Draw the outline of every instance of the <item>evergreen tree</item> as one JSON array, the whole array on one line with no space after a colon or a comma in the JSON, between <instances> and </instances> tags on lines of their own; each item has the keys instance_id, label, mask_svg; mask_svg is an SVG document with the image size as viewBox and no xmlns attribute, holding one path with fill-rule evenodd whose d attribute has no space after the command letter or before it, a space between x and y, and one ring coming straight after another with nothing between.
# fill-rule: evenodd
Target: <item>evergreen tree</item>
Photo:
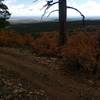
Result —
<instances>
[{"instance_id":1,"label":"evergreen tree","mask_svg":"<svg viewBox=\"0 0 100 100\"><path fill-rule=\"evenodd\" d=\"M8 12L8 7L2 2L5 0L0 0L0 19L3 20L9 19L11 15L9 11Z\"/></svg>"},{"instance_id":2,"label":"evergreen tree","mask_svg":"<svg viewBox=\"0 0 100 100\"><path fill-rule=\"evenodd\" d=\"M5 20L9 19L11 15L9 11L8 12L8 7L2 2L5 0L0 0L0 28L4 28L5 26L9 25L9 22Z\"/></svg>"}]
</instances>

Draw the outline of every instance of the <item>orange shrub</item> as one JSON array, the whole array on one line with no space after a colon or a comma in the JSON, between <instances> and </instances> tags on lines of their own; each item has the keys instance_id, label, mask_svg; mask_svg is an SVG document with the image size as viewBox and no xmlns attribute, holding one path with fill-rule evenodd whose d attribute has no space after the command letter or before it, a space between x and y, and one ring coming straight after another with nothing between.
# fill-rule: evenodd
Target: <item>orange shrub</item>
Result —
<instances>
[{"instance_id":1,"label":"orange shrub","mask_svg":"<svg viewBox=\"0 0 100 100\"><path fill-rule=\"evenodd\" d=\"M64 57L66 62L66 66L73 67L74 70L76 67L76 70L84 70L88 72L94 72L94 74L97 70L98 68L100 71L100 63L99 65L100 59L100 45L98 43L98 39L99 33L95 33L96 32L92 33L82 33L75 35L71 36L68 41L67 47L65 48L63 48L62 53Z\"/></svg>"},{"instance_id":2,"label":"orange shrub","mask_svg":"<svg viewBox=\"0 0 100 100\"><path fill-rule=\"evenodd\" d=\"M4 30L6 31L0 31L0 45L11 45L13 43L14 39L13 40L14 36L15 35L11 35L15 32L11 31L8 31Z\"/></svg>"},{"instance_id":3,"label":"orange shrub","mask_svg":"<svg viewBox=\"0 0 100 100\"><path fill-rule=\"evenodd\" d=\"M9 31L3 30L5 31L0 31L0 44L3 45L11 46L18 45L22 46L27 45L31 45L32 41L33 41L33 37L30 35L22 35L18 34L13 31Z\"/></svg>"},{"instance_id":4,"label":"orange shrub","mask_svg":"<svg viewBox=\"0 0 100 100\"><path fill-rule=\"evenodd\" d=\"M33 41L32 46L39 55L43 55L52 56L59 56L59 53L58 40L57 41L58 37L56 33L43 33L40 35L41 36L37 38Z\"/></svg>"}]
</instances>

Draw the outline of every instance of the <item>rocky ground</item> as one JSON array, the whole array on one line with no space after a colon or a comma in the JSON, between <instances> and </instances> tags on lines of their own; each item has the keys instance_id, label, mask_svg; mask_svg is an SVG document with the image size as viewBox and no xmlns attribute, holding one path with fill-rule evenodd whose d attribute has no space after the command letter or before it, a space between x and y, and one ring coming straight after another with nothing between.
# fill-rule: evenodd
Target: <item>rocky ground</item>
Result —
<instances>
[{"instance_id":1,"label":"rocky ground","mask_svg":"<svg viewBox=\"0 0 100 100\"><path fill-rule=\"evenodd\" d=\"M81 76L73 74L68 73L70 72L65 72L62 67L64 67L63 66L62 62L58 59L56 58L38 57L33 53L30 51L26 49L14 48L4 47L0 47L0 100L100 100L100 79L87 79Z\"/></svg>"},{"instance_id":2,"label":"rocky ground","mask_svg":"<svg viewBox=\"0 0 100 100\"><path fill-rule=\"evenodd\" d=\"M30 85L30 83L24 80L19 78L18 74L10 71L5 70L0 64L0 100L45 100L49 97L47 97L44 90L40 89L35 89L34 87L34 90L31 89L29 83Z\"/></svg>"}]
</instances>

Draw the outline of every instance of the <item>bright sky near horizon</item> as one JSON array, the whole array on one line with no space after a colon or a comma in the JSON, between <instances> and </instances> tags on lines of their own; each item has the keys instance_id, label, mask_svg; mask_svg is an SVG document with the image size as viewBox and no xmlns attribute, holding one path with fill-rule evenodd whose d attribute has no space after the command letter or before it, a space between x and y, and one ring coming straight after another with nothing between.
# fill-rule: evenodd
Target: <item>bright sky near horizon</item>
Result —
<instances>
[{"instance_id":1,"label":"bright sky near horizon","mask_svg":"<svg viewBox=\"0 0 100 100\"><path fill-rule=\"evenodd\" d=\"M41 9L43 5L45 5L47 0L37 0L40 2L37 2L33 3L34 0L6 0L4 1L5 3L8 7L10 12L11 12L12 16L40 16L42 15L44 10L39 10ZM76 7L78 9L86 16L100 16L100 0L67 0L68 2L68 6ZM68 10L68 16L79 16L79 13L73 10L69 9ZM48 11L48 14L51 10L55 9L58 9L58 4L55 4L57 5L51 7ZM52 16L59 15L57 14L59 13L55 12L50 16ZM56 1L58 0L53 0Z\"/></svg>"}]
</instances>

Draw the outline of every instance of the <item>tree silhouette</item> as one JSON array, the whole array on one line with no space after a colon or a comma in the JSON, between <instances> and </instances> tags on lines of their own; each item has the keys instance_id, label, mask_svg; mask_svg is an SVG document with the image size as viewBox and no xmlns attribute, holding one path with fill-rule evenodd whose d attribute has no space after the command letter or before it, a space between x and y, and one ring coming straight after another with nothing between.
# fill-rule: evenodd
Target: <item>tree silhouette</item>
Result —
<instances>
[{"instance_id":1,"label":"tree silhouette","mask_svg":"<svg viewBox=\"0 0 100 100\"><path fill-rule=\"evenodd\" d=\"M85 16L77 9L73 7L69 6L67 6L67 0L59 0L55 2L52 0L48 0L46 4L44 5L42 9L45 8L44 12L41 18L42 20L43 18L47 12L48 9L54 5L58 3L59 5L59 9L57 10L57 9L50 12L48 16L47 17L52 13L56 11L60 11L59 12L59 43L60 45L64 45L66 41L67 37L65 36L67 36L66 31L67 22L66 24L67 20L66 22L67 18L66 20L67 16L67 9L66 8L74 9L75 10L80 13L80 14L82 17L83 26L84 24ZM34 2L38 1L39 0L35 0Z\"/></svg>"},{"instance_id":2,"label":"tree silhouette","mask_svg":"<svg viewBox=\"0 0 100 100\"><path fill-rule=\"evenodd\" d=\"M9 22L5 20L8 19L9 19L11 15L9 11L8 12L8 7L4 4L3 3L4 0L0 0L0 28L2 28L9 24Z\"/></svg>"},{"instance_id":3,"label":"tree silhouette","mask_svg":"<svg viewBox=\"0 0 100 100\"><path fill-rule=\"evenodd\" d=\"M66 0L59 0L59 43L60 45L64 45L67 38L66 35L66 27L67 23L66 22L67 11L66 6Z\"/></svg>"}]
</instances>

